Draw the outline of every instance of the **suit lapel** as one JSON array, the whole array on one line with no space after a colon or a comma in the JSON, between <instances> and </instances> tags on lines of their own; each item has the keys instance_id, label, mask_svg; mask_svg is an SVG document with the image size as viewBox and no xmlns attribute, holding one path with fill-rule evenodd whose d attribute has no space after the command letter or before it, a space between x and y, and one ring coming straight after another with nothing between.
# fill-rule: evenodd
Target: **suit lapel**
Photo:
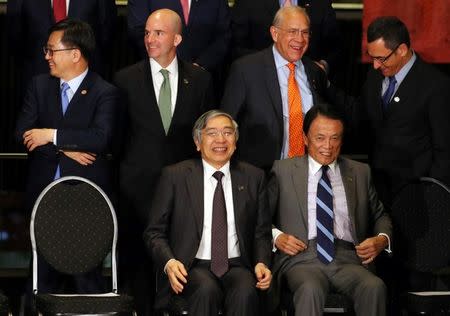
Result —
<instances>
[{"instance_id":1,"label":"suit lapel","mask_svg":"<svg viewBox=\"0 0 450 316\"><path fill-rule=\"evenodd\" d=\"M63 114L62 109L61 100L60 79L55 77L50 77L49 94L48 99L49 97L49 105L50 109L49 113L55 113L56 118L56 122L60 122L63 118Z\"/></svg>"},{"instance_id":2,"label":"suit lapel","mask_svg":"<svg viewBox=\"0 0 450 316\"><path fill-rule=\"evenodd\" d=\"M191 201L193 213L197 227L196 229L199 240L201 239L203 229L204 213L204 185L203 168L201 160L195 160L192 165L191 172L186 178L187 189L189 194L189 197Z\"/></svg>"},{"instance_id":3,"label":"suit lapel","mask_svg":"<svg viewBox=\"0 0 450 316\"><path fill-rule=\"evenodd\" d=\"M89 71L86 76L81 83L79 87L72 98L69 103L65 115L64 113L64 117L69 116L70 116L70 113L74 110L71 110L72 108L77 106L77 104L82 104L82 105L86 104L85 100L89 95L89 93L93 83L93 76L91 72ZM61 108L61 112L62 114L62 110Z\"/></svg>"},{"instance_id":4,"label":"suit lapel","mask_svg":"<svg viewBox=\"0 0 450 316\"><path fill-rule=\"evenodd\" d=\"M356 236L355 214L356 200L356 178L352 167L348 164L346 160L338 158L338 162L345 191L346 198L347 202L348 212L352 226L352 231L355 242L357 241Z\"/></svg>"},{"instance_id":5,"label":"suit lapel","mask_svg":"<svg viewBox=\"0 0 450 316\"><path fill-rule=\"evenodd\" d=\"M186 118L188 114L187 114L189 106L188 100L189 100L189 94L192 81L191 75L185 68L182 62L178 58L178 83L177 96L175 106L175 110L172 117L171 123L169 128L168 135L174 130L176 130L176 126Z\"/></svg>"},{"instance_id":6,"label":"suit lapel","mask_svg":"<svg viewBox=\"0 0 450 316\"><path fill-rule=\"evenodd\" d=\"M307 155L300 158L296 158L294 169L292 173L291 173L293 185L297 196L298 209L300 209L302 218L304 223L306 223L305 227L308 227L308 211L307 207L308 201L308 169L309 171ZM309 234L307 232L306 236Z\"/></svg>"},{"instance_id":7,"label":"suit lapel","mask_svg":"<svg viewBox=\"0 0 450 316\"><path fill-rule=\"evenodd\" d=\"M278 78L273 54L271 46L264 51L265 78L266 80L266 85L268 89L272 102L272 104L276 113L278 124L281 130L281 135L283 135L283 129L282 131L283 122L282 105L282 101Z\"/></svg>"},{"instance_id":8,"label":"suit lapel","mask_svg":"<svg viewBox=\"0 0 450 316\"><path fill-rule=\"evenodd\" d=\"M245 220L241 217L245 215L246 196L248 188L248 184L246 178L241 171L237 162L231 162L230 166L233 200L234 214L236 226L239 235L242 236L242 232L239 232L239 223L245 223ZM243 246L239 248L244 249Z\"/></svg>"}]
</instances>

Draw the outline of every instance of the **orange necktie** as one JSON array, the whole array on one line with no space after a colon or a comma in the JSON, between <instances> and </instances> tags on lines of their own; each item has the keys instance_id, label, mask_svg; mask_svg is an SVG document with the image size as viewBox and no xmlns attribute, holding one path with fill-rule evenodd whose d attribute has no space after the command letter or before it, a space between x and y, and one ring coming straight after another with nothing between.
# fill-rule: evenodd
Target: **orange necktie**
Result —
<instances>
[{"instance_id":1,"label":"orange necktie","mask_svg":"<svg viewBox=\"0 0 450 316\"><path fill-rule=\"evenodd\" d=\"M288 79L288 94L289 116L289 146L288 157L301 156L305 154L304 142L302 128L303 130L303 120L302 105L300 93L295 77L295 69L296 65L294 63L290 63L287 65L290 71Z\"/></svg>"},{"instance_id":2,"label":"orange necktie","mask_svg":"<svg viewBox=\"0 0 450 316\"><path fill-rule=\"evenodd\" d=\"M67 14L66 13L66 1L64 0L53 0L53 10L55 21L56 22L58 22L66 18Z\"/></svg>"}]
</instances>

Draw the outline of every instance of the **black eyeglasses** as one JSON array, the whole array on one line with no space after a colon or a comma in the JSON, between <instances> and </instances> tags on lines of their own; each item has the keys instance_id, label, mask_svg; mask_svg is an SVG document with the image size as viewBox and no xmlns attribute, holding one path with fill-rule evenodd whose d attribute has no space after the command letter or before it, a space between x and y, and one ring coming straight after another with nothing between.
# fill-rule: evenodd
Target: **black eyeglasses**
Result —
<instances>
[{"instance_id":1,"label":"black eyeglasses","mask_svg":"<svg viewBox=\"0 0 450 316\"><path fill-rule=\"evenodd\" d=\"M52 49L45 46L43 48L44 55L48 55L47 54L51 57L53 56L54 52L65 51L76 49L78 49L75 47L59 49Z\"/></svg>"},{"instance_id":2,"label":"black eyeglasses","mask_svg":"<svg viewBox=\"0 0 450 316\"><path fill-rule=\"evenodd\" d=\"M374 61L377 61L382 64L384 64L394 53L399 47L402 44L398 44L387 56L381 57L375 57L371 56L367 51L367 55Z\"/></svg>"}]
</instances>

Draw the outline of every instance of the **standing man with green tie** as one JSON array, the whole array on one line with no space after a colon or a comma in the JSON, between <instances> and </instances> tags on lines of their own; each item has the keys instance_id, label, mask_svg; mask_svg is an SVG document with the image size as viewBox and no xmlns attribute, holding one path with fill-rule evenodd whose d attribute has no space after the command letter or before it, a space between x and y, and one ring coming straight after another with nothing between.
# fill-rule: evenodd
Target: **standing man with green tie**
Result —
<instances>
[{"instance_id":1,"label":"standing man with green tie","mask_svg":"<svg viewBox=\"0 0 450 316\"><path fill-rule=\"evenodd\" d=\"M177 58L177 48L182 41L182 24L180 16L172 10L162 9L154 12L148 17L145 27L144 43L149 57L118 72L115 77L115 83L122 91L124 110L124 137L119 174L120 182L119 220L121 229L119 243L121 280L125 282L122 289L136 297L138 314L149 315L151 308L149 299L154 288L154 284L149 284L152 269L143 244L142 235L146 224L155 186L163 167L196 156L195 148L191 141L191 129L197 117L213 106L212 100L213 92L210 75L200 68Z\"/></svg>"}]
</instances>

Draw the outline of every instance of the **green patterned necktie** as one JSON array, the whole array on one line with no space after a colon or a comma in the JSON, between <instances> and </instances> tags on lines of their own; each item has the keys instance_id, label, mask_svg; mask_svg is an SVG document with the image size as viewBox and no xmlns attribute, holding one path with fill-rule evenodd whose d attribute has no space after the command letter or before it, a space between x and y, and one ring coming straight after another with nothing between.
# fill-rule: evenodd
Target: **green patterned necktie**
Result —
<instances>
[{"instance_id":1,"label":"green patterned necktie","mask_svg":"<svg viewBox=\"0 0 450 316\"><path fill-rule=\"evenodd\" d=\"M161 86L159 95L158 104L160 113L164 128L166 134L167 134L170 126L172 114L171 111L171 90L169 78L169 71L166 69L161 69L160 71L164 78L164 80Z\"/></svg>"}]
</instances>

